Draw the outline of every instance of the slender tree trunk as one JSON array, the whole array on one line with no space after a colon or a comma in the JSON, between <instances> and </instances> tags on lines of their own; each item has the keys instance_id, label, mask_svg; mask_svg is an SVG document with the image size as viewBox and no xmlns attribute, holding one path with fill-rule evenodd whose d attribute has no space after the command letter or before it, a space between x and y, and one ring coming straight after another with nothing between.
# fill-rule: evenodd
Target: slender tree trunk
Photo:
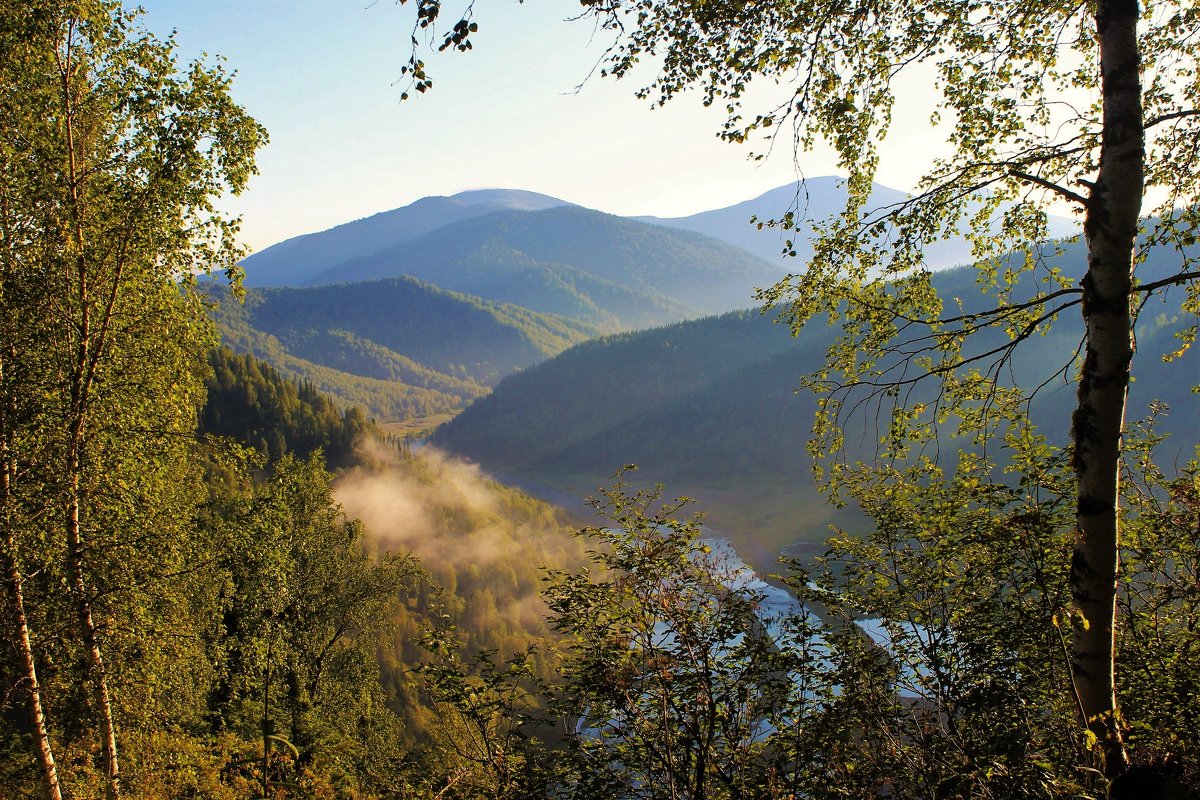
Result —
<instances>
[{"instance_id":1,"label":"slender tree trunk","mask_svg":"<svg viewBox=\"0 0 1200 800\"><path fill-rule=\"evenodd\" d=\"M91 598L85 579L86 561L80 527L82 459L84 429L91 402L90 393L100 355L104 350L107 319L93 321L91 317L91 296L84 233L84 203L80 193L81 179L81 142L77 139L75 122L76 106L73 84L77 72L87 68L73 59L77 20L67 19L61 73L61 89L64 108L64 131L66 140L68 205L71 216L79 316L74 332L77 338L70 370L70 406L66 423L68 431L64 464L69 491L66 508L67 566L72 585L81 634L87 652L101 726L101 743L105 764L107 800L120 800L120 778L117 738L110 690ZM119 281L118 275L114 280L114 292Z\"/></svg>"},{"instance_id":2,"label":"slender tree trunk","mask_svg":"<svg viewBox=\"0 0 1200 800\"><path fill-rule=\"evenodd\" d=\"M1098 0L1096 15L1102 77L1103 125L1099 176L1091 191L1084 230L1088 251L1088 271L1083 282L1083 315L1086 327L1086 348L1072 424L1078 492L1077 518L1078 536L1071 567L1071 591L1086 622L1075 634L1072 656L1079 698L1091 731L1100 739L1105 774L1111 778L1123 773L1129 764L1120 730L1114 670L1114 640L1119 554L1119 471L1126 399L1133 351L1131 305L1132 274L1144 181L1144 140L1137 36L1138 0Z\"/></svg>"},{"instance_id":3,"label":"slender tree trunk","mask_svg":"<svg viewBox=\"0 0 1200 800\"><path fill-rule=\"evenodd\" d=\"M91 600L83 575L85 561L80 533L80 508L78 456L74 450L71 454L73 470L71 477L71 493L67 513L67 544L70 573L82 638L87 651L97 707L101 720L101 743L105 762L106 784L105 796L107 800L120 800L120 779L117 740L112 702L106 668L101 649L99 632L95 623Z\"/></svg>"},{"instance_id":4,"label":"slender tree trunk","mask_svg":"<svg viewBox=\"0 0 1200 800\"><path fill-rule=\"evenodd\" d=\"M263 688L262 717L261 722L262 744L262 769L261 784L263 797L268 798L270 793L269 764L271 738L273 731L273 726L270 716L270 686L272 647L273 639L268 635L266 661Z\"/></svg>"},{"instance_id":5,"label":"slender tree trunk","mask_svg":"<svg viewBox=\"0 0 1200 800\"><path fill-rule=\"evenodd\" d=\"M712 688L709 684L704 701L703 722L700 730L698 730L697 753L694 767L693 800L705 800L708 796L708 781L709 759L713 746L716 730L718 709L713 697ZM705 668L707 672L710 666L706 663Z\"/></svg>"},{"instance_id":6,"label":"slender tree trunk","mask_svg":"<svg viewBox=\"0 0 1200 800\"><path fill-rule=\"evenodd\" d=\"M3 557L6 582L11 600L16 629L16 644L19 655L23 681L26 685L29 697L29 721L31 728L35 755L41 775L43 795L48 800L62 800L62 793L48 730L41 689L37 674L35 658L32 647L32 641L23 599L23 584L19 566L11 551L11 537L6 544L10 550Z\"/></svg>"},{"instance_id":7,"label":"slender tree trunk","mask_svg":"<svg viewBox=\"0 0 1200 800\"><path fill-rule=\"evenodd\" d=\"M37 671L31 633L24 601L24 585L15 532L12 526L13 496L16 465L13 447L13 434L16 424L15 398L5 383L5 363L16 364L18 356L11 331L6 331L5 355L0 356L0 388L4 393L0 400L0 496L0 525L4 525L4 548L1 565L8 592L15 631L14 643L19 657L19 667L29 695L29 718L35 755L41 776L43 795L47 800L62 800L62 792L48 729L47 718ZM8 199L6 195L0 198L0 235L6 243L12 241ZM0 309L7 309L3 278L4 274L12 275L13 267L10 250L5 249L3 271L0 275Z\"/></svg>"},{"instance_id":8,"label":"slender tree trunk","mask_svg":"<svg viewBox=\"0 0 1200 800\"><path fill-rule=\"evenodd\" d=\"M106 665L102 654L101 639L86 578L87 557L81 533L82 477L83 471L81 455L84 439L84 426L88 411L93 358L91 354L91 340L92 330L84 260L81 254L79 260L80 337L71 378L71 405L65 467L68 483L68 492L65 519L67 566L83 643L87 652L97 711L100 717L101 746L104 756L106 780L105 800L120 800L120 778L117 735Z\"/></svg>"},{"instance_id":9,"label":"slender tree trunk","mask_svg":"<svg viewBox=\"0 0 1200 800\"><path fill-rule=\"evenodd\" d=\"M62 793L48 730L40 683L38 679L30 629L24 603L23 582L14 534L10 526L5 530L5 546L3 554L3 568L16 631L15 641L23 681L26 685L29 698L29 717L35 754L41 775L43 794L46 800L62 800ZM12 472L7 441L0 446L5 451L0 459L0 503L7 513L12 491Z\"/></svg>"}]
</instances>

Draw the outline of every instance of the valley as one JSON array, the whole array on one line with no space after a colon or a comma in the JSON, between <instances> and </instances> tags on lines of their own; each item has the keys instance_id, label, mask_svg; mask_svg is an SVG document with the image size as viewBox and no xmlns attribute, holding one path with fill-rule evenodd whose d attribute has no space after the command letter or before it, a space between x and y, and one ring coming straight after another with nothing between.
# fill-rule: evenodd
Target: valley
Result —
<instances>
[{"instance_id":1,"label":"valley","mask_svg":"<svg viewBox=\"0 0 1200 800\"><path fill-rule=\"evenodd\" d=\"M311 383L346 403L359 405L391 431L433 431L432 442L504 479L574 498L588 497L625 463L638 464L637 483L694 498L717 530L727 533L750 563L769 570L781 551L816 547L835 527L852 530L863 523L855 509L832 507L816 487L807 442L816 406L810 394L798 391L802 377L818 371L835 334L814 324L794 335L777 316L749 309L754 288L767 286L801 264L808 243L797 240L795 259L770 258L781 244L775 230L750 224L795 205L817 220L844 203L844 191L834 178L817 178L803 188L784 187L752 200L685 218L625 220L534 193L498 189L430 199L268 248L244 261L249 296L243 305L223 299L216 314L227 345L266 359L286 376ZM1139 375L1130 406L1132 419L1145 415L1151 401L1186 404L1187 386L1173 378L1189 364L1164 368L1160 361L1184 323L1160 318L1139 328ZM1050 334L1054 343L1028 352L1013 379L1026 387L1050 378L1029 410L1035 419L1053 419L1074 401L1065 377L1072 367L1037 355L1070 352L1082 329L1069 317ZM952 239L929 247L939 290L971 309L980 296L972 269L954 267L968 253L965 242ZM849 454L869 459L879 441L872 414L864 413L844 421ZM1068 243L1049 263L1067 275L1082 275L1081 246ZM1159 423L1184 454L1194 441L1182 417L1168 414ZM877 186L871 201L881 208L901 201L903 194ZM1144 269L1148 279L1170 269L1169 257L1156 253ZM1071 232L1070 220L1051 219L1051 231ZM982 349L1003 341L1000 333L978 340ZM1065 444L1060 428L1050 438Z\"/></svg>"}]
</instances>

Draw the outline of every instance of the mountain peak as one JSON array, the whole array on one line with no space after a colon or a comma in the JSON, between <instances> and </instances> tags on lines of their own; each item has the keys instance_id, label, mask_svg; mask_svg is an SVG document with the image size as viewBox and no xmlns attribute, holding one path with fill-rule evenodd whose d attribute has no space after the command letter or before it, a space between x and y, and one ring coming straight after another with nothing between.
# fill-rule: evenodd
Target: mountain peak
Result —
<instances>
[{"instance_id":1,"label":"mountain peak","mask_svg":"<svg viewBox=\"0 0 1200 800\"><path fill-rule=\"evenodd\" d=\"M434 230L464 220L499 211L535 211L573 205L560 199L530 191L507 189L484 189L461 192L450 197L440 196L422 198L405 206L339 225L322 232L307 234L283 241L254 254L243 261L247 286L296 286L303 285L333 264L349 259L363 257L420 237Z\"/></svg>"},{"instance_id":2,"label":"mountain peak","mask_svg":"<svg viewBox=\"0 0 1200 800\"><path fill-rule=\"evenodd\" d=\"M495 206L513 210L535 211L549 208L574 204L551 196L526 190L499 188L486 188L464 191L451 195L447 199L456 203L469 206L484 205Z\"/></svg>"}]
</instances>

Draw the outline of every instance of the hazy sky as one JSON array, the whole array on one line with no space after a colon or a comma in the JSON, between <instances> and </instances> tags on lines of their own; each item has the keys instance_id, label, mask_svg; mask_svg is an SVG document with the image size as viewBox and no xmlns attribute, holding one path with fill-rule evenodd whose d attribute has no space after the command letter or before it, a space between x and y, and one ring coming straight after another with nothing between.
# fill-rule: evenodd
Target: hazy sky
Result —
<instances>
[{"instance_id":1,"label":"hazy sky","mask_svg":"<svg viewBox=\"0 0 1200 800\"><path fill-rule=\"evenodd\" d=\"M624 81L587 77L607 41L589 22L565 20L579 7L571 1L478 0L476 49L428 58L435 86L429 94L401 103L401 69L406 57L412 10L391 0L143 0L146 24L161 36L175 29L183 58L220 54L237 73L233 94L270 132L271 142L259 156L260 174L228 208L244 216L243 239L253 249L409 203L424 196L495 187L529 189L612 213L677 216L736 203L796 179L790 146L781 146L765 163L748 161L748 147L723 143L715 137L722 118L702 108L696 96L683 96L662 110L634 98L634 90L653 79L649 71ZM880 181L901 190L913 186L921 160L913 158L914 148L926 149L928 108L910 101L887 148L903 156L883 162ZM812 178L836 171L827 152L802 156L803 173Z\"/></svg>"}]
</instances>

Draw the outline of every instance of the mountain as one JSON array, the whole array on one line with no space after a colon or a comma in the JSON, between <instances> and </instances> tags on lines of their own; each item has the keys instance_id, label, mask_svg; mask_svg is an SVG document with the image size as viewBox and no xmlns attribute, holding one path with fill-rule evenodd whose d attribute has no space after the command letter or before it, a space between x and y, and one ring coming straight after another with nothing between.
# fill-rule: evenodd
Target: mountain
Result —
<instances>
[{"instance_id":1,"label":"mountain","mask_svg":"<svg viewBox=\"0 0 1200 800\"><path fill-rule=\"evenodd\" d=\"M246 286L300 286L317 274L344 260L367 255L415 238L458 221L503 210L533 211L564 205L565 201L533 192L497 189L465 192L449 197L426 197L406 206L341 225L325 231L295 237L267 248L246 258L242 263L246 273Z\"/></svg>"},{"instance_id":2,"label":"mountain","mask_svg":"<svg viewBox=\"0 0 1200 800\"><path fill-rule=\"evenodd\" d=\"M236 349L268 359L287 378L307 381L388 421L449 412L482 395L505 374L527 367L591 335L657 326L751 305L753 288L773 285L790 265L754 257L737 245L755 247L772 257L779 246L777 231L757 231L746 222L751 215L776 216L797 200L796 188L788 185L745 203L691 217L650 224L586 209L546 195L513 190L485 190L424 199L402 208L279 244L245 260L248 286L254 288L245 308L221 304L226 341ZM813 218L832 214L845 199L839 179L822 178L807 182L801 204ZM883 204L901 201L903 194L878 186L872 202ZM966 258L960 244L943 245L954 253L946 261ZM392 281L353 290L351 284L381 278ZM712 238L696 231L710 232L733 242Z\"/></svg>"},{"instance_id":3,"label":"mountain","mask_svg":"<svg viewBox=\"0 0 1200 800\"><path fill-rule=\"evenodd\" d=\"M753 287L771 284L782 276L782 270L723 242L687 231L674 231L575 206L560 206L538 211L501 211L450 224L426 235L370 255L350 258L309 279L311 285L409 274L443 288L576 318L618 330L646 326L750 305Z\"/></svg>"},{"instance_id":4,"label":"mountain","mask_svg":"<svg viewBox=\"0 0 1200 800\"><path fill-rule=\"evenodd\" d=\"M639 464L638 480L664 483L670 493L697 497L714 527L727 532L752 564L769 565L781 548L795 542L824 540L831 522L852 527L858 522L851 512L836 512L817 496L805 447L815 408L813 397L795 391L801 376L818 368L835 331L816 323L805 327L796 338L771 316L745 311L583 343L544 363L508 378L432 436L435 445L474 460L507 480L582 496L595 490L623 463ZM1162 421L1158 431L1174 436L1168 446L1183 453L1184 461L1200 437L1189 419L1200 356L1192 350L1177 364L1163 364L1161 356L1179 346L1174 336L1188 320L1147 310L1142 314L1128 418L1145 416L1150 400L1161 400L1177 410ZM1050 436L1064 443L1075 389L1062 378L1083 332L1079 316L1068 310L1050 333L1018 351L1014 377L1023 386L1034 386L1059 373L1042 387L1032 413ZM943 272L936 278L943 296L962 298L966 312L981 304L974 269L962 268ZM850 451L866 457L873 449L879 433L873 408L848 420L844 431ZM1178 259L1159 249L1141 269L1144 282L1178 268ZM1069 274L1082 275L1083 245L1068 244L1056 262ZM980 351L1000 343L1002 332L973 342Z\"/></svg>"},{"instance_id":5,"label":"mountain","mask_svg":"<svg viewBox=\"0 0 1200 800\"><path fill-rule=\"evenodd\" d=\"M551 247L548 251L538 247L535 230L516 244L507 242L513 220L502 220L490 248L479 241L483 228L455 228L457 224L500 212L535 214L545 210L571 208L586 215L602 215L550 196L522 190L490 189L420 199L412 204L276 244L243 260L247 286L294 286L409 274L439 284L458 268L427 263L429 251L454 244L460 234L477 237L470 242L475 254L459 284L444 288L522 304L517 300L491 296L478 291L489 286L479 271L491 263L478 255L494 256L506 247L524 256L527 268L561 274L564 267L577 267L594 274L594 270L576 260L580 253ZM777 265L787 237L777 228L758 229L749 220L771 221L794 209L800 219L819 222L841 211L846 196L843 178L826 176L778 187L753 199L683 217L669 218L650 216L626 219L675 230L698 233L732 245ZM927 254L931 267L942 268L970 262L970 249L962 240L929 243ZM867 207L882 208L905 200L906 193L875 184ZM1070 237L1078 231L1074 220L1051 215L1050 230L1052 237ZM806 236L802 235L793 242L797 257L787 263L802 263L812 254ZM601 261L612 244L591 236L587 245ZM403 245L428 236L423 256L408 256ZM407 257L423 268L424 274L404 273L401 266ZM521 268L498 257L501 274ZM609 233L631 231L608 226ZM469 251L457 247L460 260ZM568 284L579 277L567 274ZM655 264L642 264L653 271Z\"/></svg>"},{"instance_id":6,"label":"mountain","mask_svg":"<svg viewBox=\"0 0 1200 800\"><path fill-rule=\"evenodd\" d=\"M808 238L811 233L811 224L805 227L806 234L798 237L792 232L765 226L760 229L750 220L765 222L782 217L788 210L794 210L797 219L820 223L844 210L846 198L844 179L832 176L824 176L778 187L755 198L726 207L682 217L668 218L645 216L636 219L670 228L693 231L725 241L773 263L784 260L798 269L812 256L812 248ZM970 244L961 239L928 243L925 249L927 264L934 269L942 269L972 262ZM882 209L902 202L908 197L905 193L875 183L867 203L867 209ZM1049 227L1051 238L1069 238L1078 232L1077 224L1073 219L1050 215ZM782 254L790 238L797 256L785 258Z\"/></svg>"},{"instance_id":7,"label":"mountain","mask_svg":"<svg viewBox=\"0 0 1200 800\"><path fill-rule=\"evenodd\" d=\"M768 565L783 546L800 538L817 538L833 520L812 485L805 443L814 408L811 398L794 393L800 376L819 365L825 342L810 334L795 340L784 327L754 311L741 311L650 330L604 337L577 346L544 363L506 379L433 435L432 444L474 461L504 481L546 494L546 489L580 497L594 493L623 464L636 463L640 470L631 477L647 483L664 482L670 494L699 498L712 526L733 536L736 548L751 564Z\"/></svg>"},{"instance_id":8,"label":"mountain","mask_svg":"<svg viewBox=\"0 0 1200 800\"><path fill-rule=\"evenodd\" d=\"M361 405L386 422L456 410L504 376L538 362L598 333L598 329L575 321L537 313L520 307L450 293L408 277L310 288L261 288L248 290L242 304L225 294L218 296L214 312L224 343L236 351L251 353L270 362L284 377L309 383L347 403Z\"/></svg>"},{"instance_id":9,"label":"mountain","mask_svg":"<svg viewBox=\"0 0 1200 800\"><path fill-rule=\"evenodd\" d=\"M587 209L541 194L516 190L468 191L449 197L429 197L400 208L277 244L244 260L247 286L313 286L409 275L447 290L569 318L608 332L648 327L751 305L754 289L772 285L788 271L800 268L812 252L806 235L793 241L796 259L781 259L785 236L776 228L755 229L750 218L772 219L793 208L802 219L822 220L836 213L846 201L843 180L824 176L778 188L749 201L687 217L629 219ZM926 250L930 265L938 269L970 260L969 246L961 240L931 243ZM868 206L883 207L903 202L905 193L876 185ZM1071 221L1053 217L1051 230L1066 234L1075 232Z\"/></svg>"}]
</instances>

